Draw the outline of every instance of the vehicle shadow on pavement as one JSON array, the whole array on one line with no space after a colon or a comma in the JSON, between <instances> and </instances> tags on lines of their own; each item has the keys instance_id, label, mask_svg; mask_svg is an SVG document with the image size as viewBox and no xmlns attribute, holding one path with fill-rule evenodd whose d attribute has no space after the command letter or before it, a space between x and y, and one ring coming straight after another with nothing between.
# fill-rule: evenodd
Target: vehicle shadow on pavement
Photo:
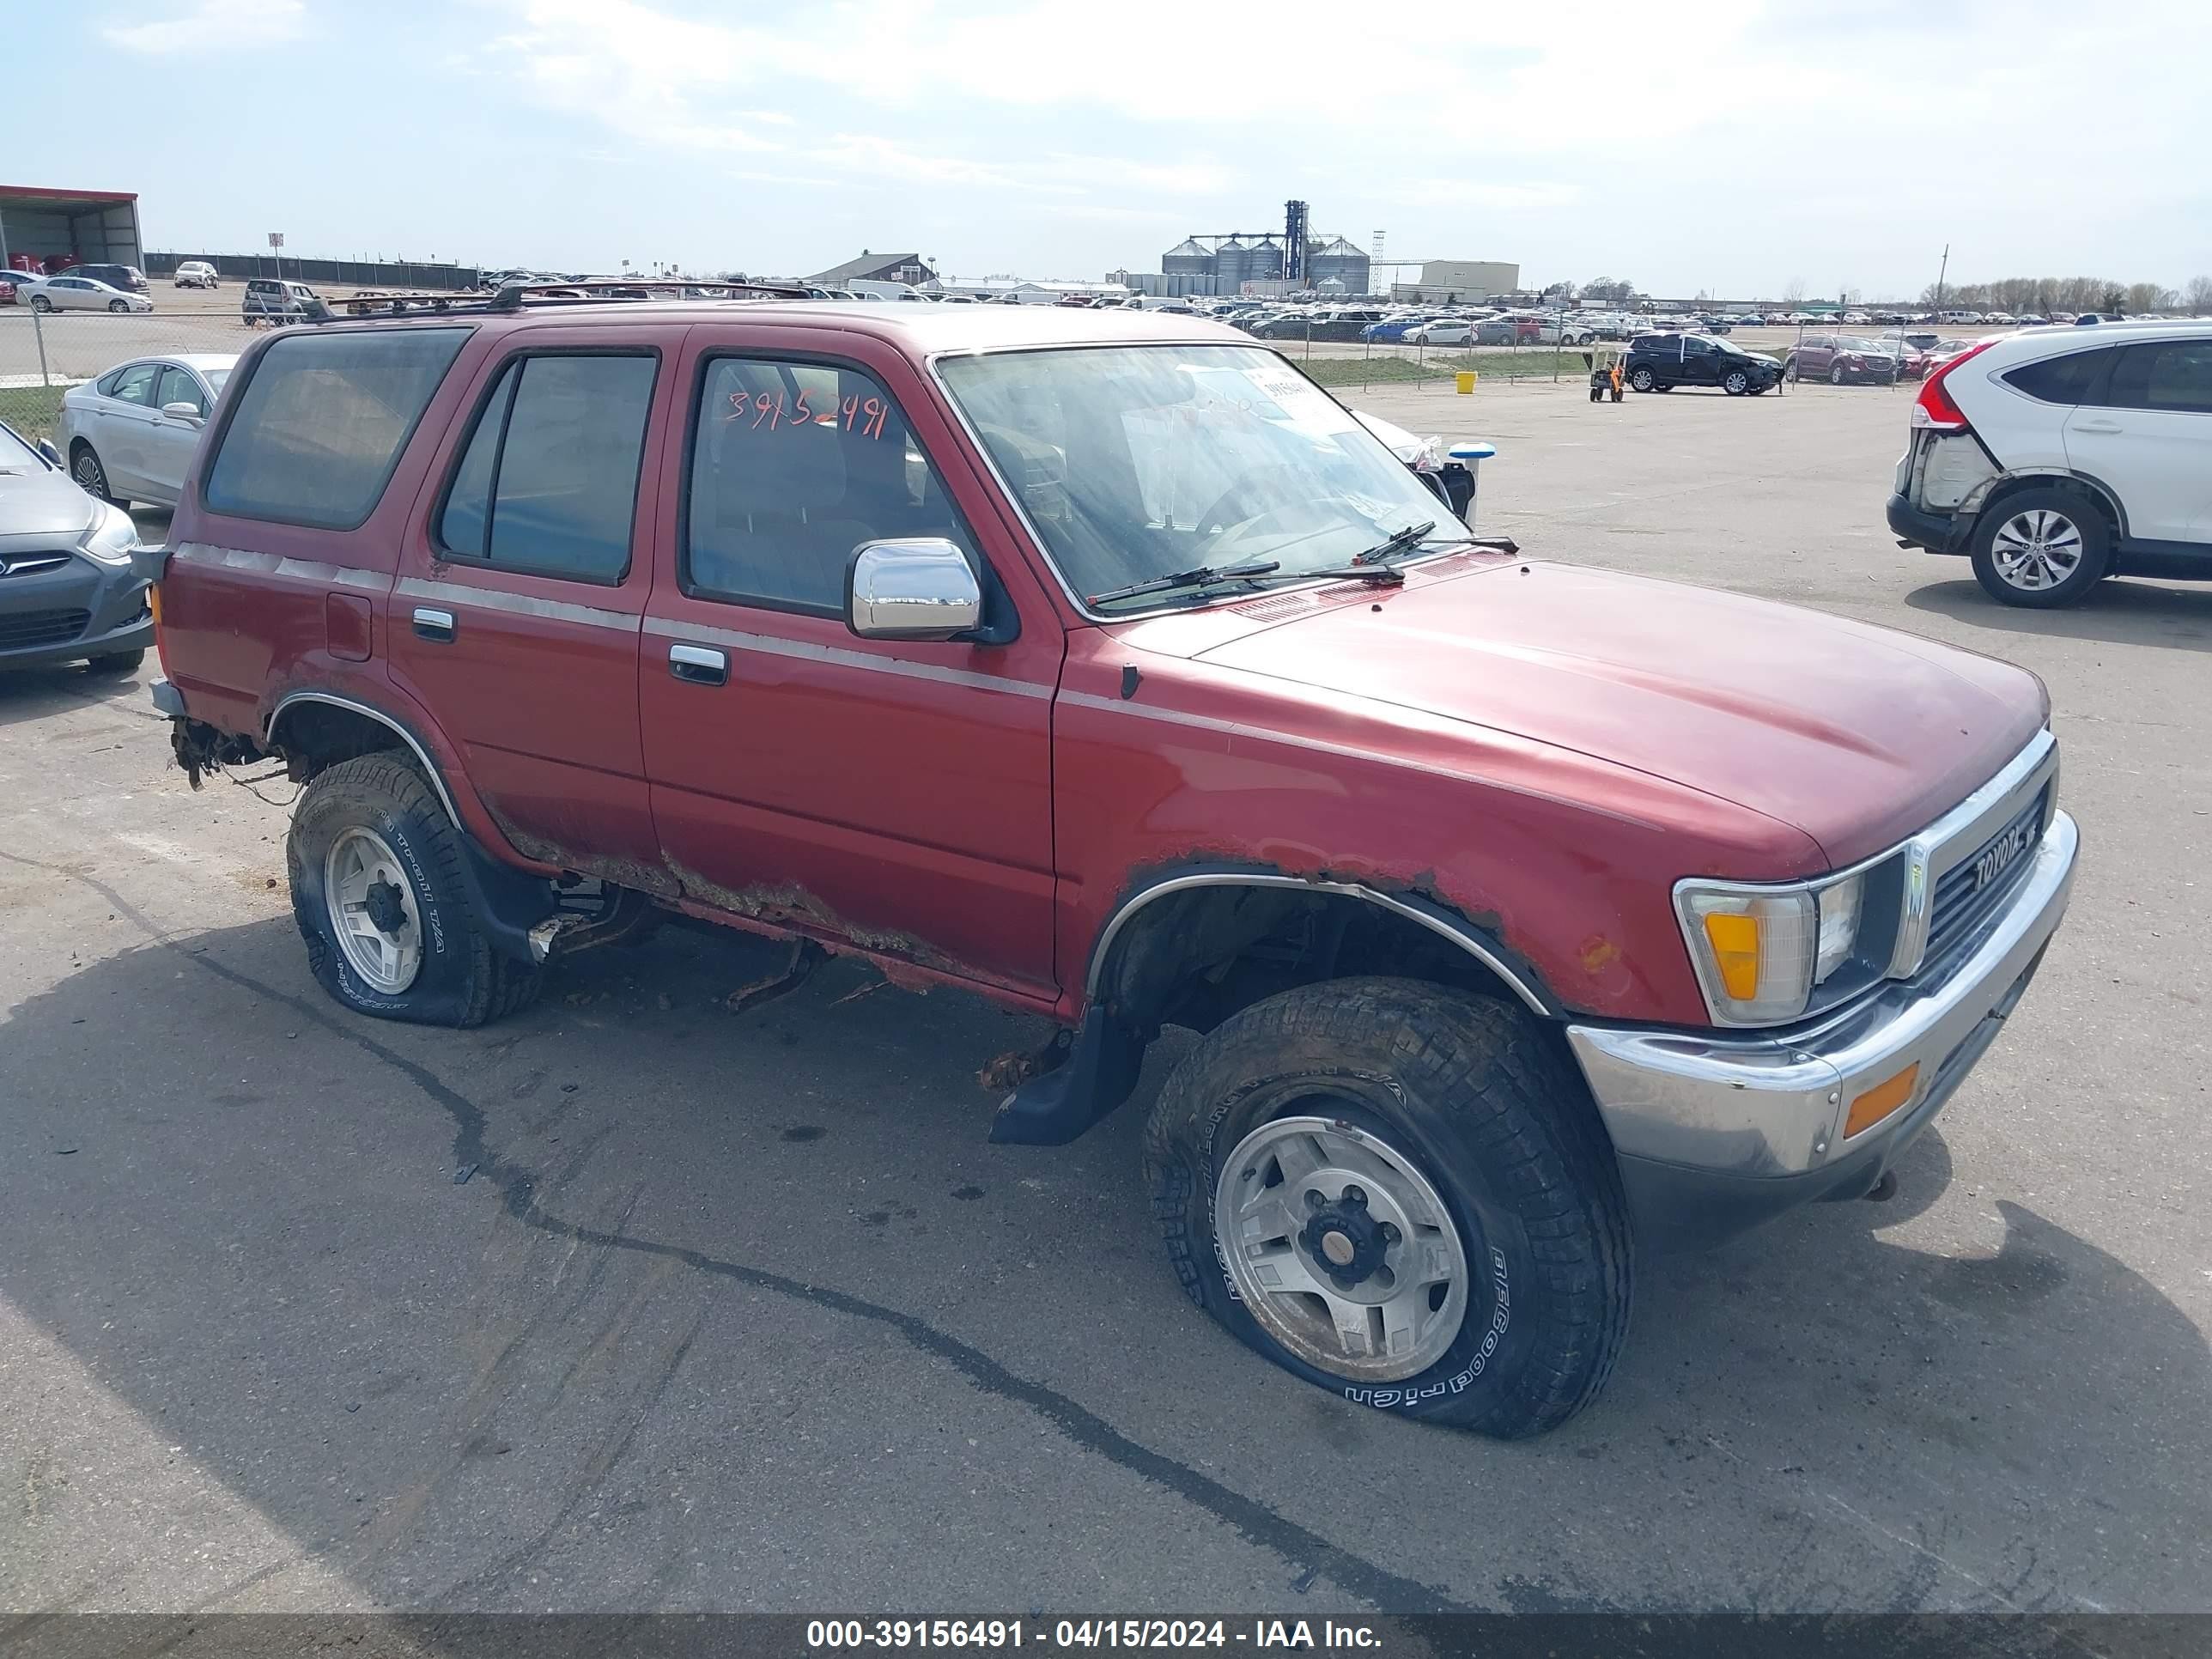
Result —
<instances>
[{"instance_id":1,"label":"vehicle shadow on pavement","mask_svg":"<svg viewBox=\"0 0 2212 1659\"><path fill-rule=\"evenodd\" d=\"M115 705L120 711L155 721L161 719L148 701L145 685L155 672L151 657L138 672L125 676L94 674L80 665L49 669L0 671L0 727L46 719L65 708L88 702Z\"/></svg>"},{"instance_id":2,"label":"vehicle shadow on pavement","mask_svg":"<svg viewBox=\"0 0 2212 1659\"><path fill-rule=\"evenodd\" d=\"M1905 595L1905 603L1917 610L1932 612L2001 635L2028 635L2198 651L2212 650L2212 588L2121 579L2102 582L2075 605L2056 610L2040 611L2000 605L1970 579L1927 584Z\"/></svg>"},{"instance_id":3,"label":"vehicle shadow on pavement","mask_svg":"<svg viewBox=\"0 0 2212 1659\"><path fill-rule=\"evenodd\" d=\"M738 1016L721 1004L776 956L763 942L678 931L563 964L534 1010L478 1032L436 1031L359 1018L320 997L285 916L144 943L88 963L5 1011L11 1109L0 1121L0 1294L171 1450L280 1530L294 1548L175 1578L157 1606L326 1605L330 1583L393 1607L798 1607L835 1601L1087 1605L1102 1582L1188 1589L1194 1603L1477 1607L2033 1606L2065 1599L2049 1565L2103 1559L2105 1527L2185 1541L2201 1498L2132 1490L2148 1454L2189 1489L2212 1459L2205 1340L2179 1307L2111 1254L2002 1198L2002 1248L1961 1260L1893 1245L1876 1233L1957 1194L1943 1142L1931 1134L1905 1158L1895 1201L1819 1207L1713 1255L1647 1262L1629 1352L1607 1396L1547 1440L1505 1447L1346 1406L1243 1352L1182 1298L1152 1237L1134 1150L1158 1064L1121 1114L1068 1149L988 1148L979 1062L1043 1034L956 993L908 996L834 960L792 995ZM82 1564L116 1474L82 1445L41 1516L0 1520L0 1607L115 1602ZM1414 1510L1465 1505L1474 1491L1513 1523L1460 1556L1372 1540ZM1651 1549L1652 1513L1622 1495L1647 1489L1701 1505L1695 1543ZM1209 1552L1257 1547L1290 1561L1270 1595ZM1144 1528L1107 1499L1126 1486L1158 1501ZM2020 1540L1991 1566L1983 1533Z\"/></svg>"}]
</instances>

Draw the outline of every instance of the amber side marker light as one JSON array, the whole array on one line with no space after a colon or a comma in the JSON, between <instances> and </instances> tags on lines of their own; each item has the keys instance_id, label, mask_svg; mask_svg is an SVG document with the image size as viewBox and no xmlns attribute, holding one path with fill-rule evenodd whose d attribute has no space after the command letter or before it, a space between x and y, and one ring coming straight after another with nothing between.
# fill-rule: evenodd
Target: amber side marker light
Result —
<instances>
[{"instance_id":1,"label":"amber side marker light","mask_svg":"<svg viewBox=\"0 0 2212 1659\"><path fill-rule=\"evenodd\" d=\"M1906 1104L1914 1093L1919 1068L1917 1062L1873 1089L1856 1097L1851 1103L1844 1133L1846 1139L1878 1123Z\"/></svg>"}]
</instances>

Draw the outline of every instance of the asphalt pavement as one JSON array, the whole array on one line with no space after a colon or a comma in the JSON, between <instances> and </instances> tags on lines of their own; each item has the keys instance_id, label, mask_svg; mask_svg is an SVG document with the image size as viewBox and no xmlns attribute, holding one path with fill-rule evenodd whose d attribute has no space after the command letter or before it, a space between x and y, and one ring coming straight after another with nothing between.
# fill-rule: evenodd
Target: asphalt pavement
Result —
<instances>
[{"instance_id":1,"label":"asphalt pavement","mask_svg":"<svg viewBox=\"0 0 2212 1659\"><path fill-rule=\"evenodd\" d=\"M2085 852L2069 921L2002 1040L1902 1167L1894 1200L1816 1207L1709 1255L1644 1261L1626 1357L1595 1408L1539 1443L1503 1445L1350 1407L1247 1353L1184 1300L1157 1243L1137 1177L1137 1131L1169 1054L1156 1054L1135 1101L1071 1148L991 1147L980 1066L1044 1033L954 992L912 996L834 961L791 996L742 1015L723 1006L775 954L746 938L678 929L565 965L534 1010L471 1033L358 1019L313 985L283 890L285 782L185 787L142 684L57 673L0 678L0 1610L848 1609L939 1612L1430 1609L2203 1609L2212 1599L2212 1236L2203 1166L2209 939L2193 855L2206 842L2212 589L2113 582L2077 611L2001 611L1956 562L1896 550L1880 521L1909 392L1820 387L1745 400L1686 391L1591 407L1578 386L1377 392L1361 404L1416 430L1492 440L1478 514L1532 553L1720 585L1905 628L2027 663L2049 684Z\"/></svg>"}]
</instances>

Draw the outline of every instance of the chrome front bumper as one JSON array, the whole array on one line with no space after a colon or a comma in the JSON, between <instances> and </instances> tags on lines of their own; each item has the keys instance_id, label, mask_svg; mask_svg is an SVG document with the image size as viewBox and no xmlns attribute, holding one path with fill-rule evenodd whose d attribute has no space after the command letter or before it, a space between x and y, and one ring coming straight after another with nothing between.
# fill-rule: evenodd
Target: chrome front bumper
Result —
<instances>
[{"instance_id":1,"label":"chrome front bumper","mask_svg":"<svg viewBox=\"0 0 2212 1659\"><path fill-rule=\"evenodd\" d=\"M2069 815L2056 811L2037 846L2032 867L2012 901L1984 924L1966 956L1939 984L1890 984L1844 1010L1782 1032L1761 1035L1571 1024L1566 1031L1632 1186L1687 1199L1702 1190L1696 1176L1711 1176L1716 1192L1739 1194L1759 1211L1749 1220L1817 1197L1856 1195L1838 1190L1863 1176L1870 1187L1886 1165L1934 1116L1997 1032L2060 922L2069 896L2079 834ZM1853 1137L1843 1135L1851 1101L1917 1063L1920 1072L1906 1104Z\"/></svg>"}]
</instances>

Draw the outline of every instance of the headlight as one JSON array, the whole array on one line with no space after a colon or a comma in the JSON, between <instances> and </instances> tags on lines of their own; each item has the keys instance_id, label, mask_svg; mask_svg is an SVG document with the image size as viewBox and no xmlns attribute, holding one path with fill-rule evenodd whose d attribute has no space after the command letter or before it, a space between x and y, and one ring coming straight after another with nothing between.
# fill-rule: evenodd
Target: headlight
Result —
<instances>
[{"instance_id":1,"label":"headlight","mask_svg":"<svg viewBox=\"0 0 2212 1659\"><path fill-rule=\"evenodd\" d=\"M1717 1021L1728 1025L1762 1025L1784 1022L1805 1012L1814 990L1852 957L1863 907L1864 872L1811 883L1773 887L1691 880L1676 884L1676 908L1708 1006Z\"/></svg>"},{"instance_id":2,"label":"headlight","mask_svg":"<svg viewBox=\"0 0 2212 1659\"><path fill-rule=\"evenodd\" d=\"M81 550L99 562L114 566L127 566L131 562L131 552L140 544L134 523L126 511L102 503L102 515L80 544Z\"/></svg>"}]
</instances>

